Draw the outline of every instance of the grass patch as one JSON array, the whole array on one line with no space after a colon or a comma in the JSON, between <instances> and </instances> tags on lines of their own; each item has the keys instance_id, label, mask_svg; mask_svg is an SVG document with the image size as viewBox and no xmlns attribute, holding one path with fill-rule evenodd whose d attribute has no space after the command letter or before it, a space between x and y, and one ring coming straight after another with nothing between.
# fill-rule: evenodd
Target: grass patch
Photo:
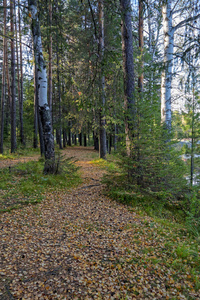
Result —
<instances>
[{"instance_id":1,"label":"grass patch","mask_svg":"<svg viewBox=\"0 0 200 300\"><path fill-rule=\"evenodd\" d=\"M107 159L106 160L98 158L91 161L90 163L98 166L103 169L107 169L106 170L111 172L116 170L117 168L115 162L112 160L114 160L114 156L112 155L107 155Z\"/></svg>"},{"instance_id":2,"label":"grass patch","mask_svg":"<svg viewBox=\"0 0 200 300\"><path fill-rule=\"evenodd\" d=\"M10 211L14 209L19 208L30 203L33 204L39 203L43 199L46 192L50 192L56 190L68 189L76 185L81 181L80 177L78 173L78 169L73 163L72 159L68 159L60 162L60 170L59 174L55 175L44 175L43 172L44 164L44 160L40 159L39 161L30 161L26 163L20 163L11 168L0 169L0 175L1 179L0 186L0 212Z\"/></svg>"},{"instance_id":3,"label":"grass patch","mask_svg":"<svg viewBox=\"0 0 200 300\"><path fill-rule=\"evenodd\" d=\"M13 159L17 159L15 158L30 156L39 155L40 153L40 149L38 148L33 148L29 147L31 148L18 148L15 153L10 153L10 150L4 150L4 153L2 154L0 154L0 160Z\"/></svg>"}]
</instances>

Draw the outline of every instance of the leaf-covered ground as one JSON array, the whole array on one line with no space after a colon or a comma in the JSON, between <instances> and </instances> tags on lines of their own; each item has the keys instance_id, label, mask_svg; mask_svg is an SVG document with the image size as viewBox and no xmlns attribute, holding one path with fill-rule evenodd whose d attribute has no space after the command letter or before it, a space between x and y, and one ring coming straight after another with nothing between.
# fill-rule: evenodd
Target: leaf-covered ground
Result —
<instances>
[{"instance_id":1,"label":"leaf-covered ground","mask_svg":"<svg viewBox=\"0 0 200 300\"><path fill-rule=\"evenodd\" d=\"M73 148L65 150L68 156L76 156L82 169L83 184L77 188L69 191L56 191L52 193L46 193L45 199L40 204L27 206L9 213L0 214L0 299L200 299L199 280L196 271L198 260L196 249L192 253L191 246L187 248L187 232L155 222L152 218L139 215L125 206L110 200L102 192L103 188L100 181L103 174L102 170L90 163L94 156L93 150L88 149Z\"/></svg>"}]
</instances>

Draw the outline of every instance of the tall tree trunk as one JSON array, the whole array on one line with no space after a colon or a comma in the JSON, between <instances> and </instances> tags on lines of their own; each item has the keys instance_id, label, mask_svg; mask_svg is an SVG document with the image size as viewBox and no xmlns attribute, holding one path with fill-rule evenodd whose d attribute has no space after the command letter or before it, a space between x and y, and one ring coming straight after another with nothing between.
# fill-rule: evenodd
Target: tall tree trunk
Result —
<instances>
[{"instance_id":1,"label":"tall tree trunk","mask_svg":"<svg viewBox=\"0 0 200 300\"><path fill-rule=\"evenodd\" d=\"M139 69L138 84L138 88L139 96L138 98L140 103L139 104L137 108L138 109L137 116L137 160L138 164L137 169L137 184L140 185L141 185L142 181L142 171L141 158L140 139L140 124L141 112L139 107L140 107L143 100L143 49L144 45L143 30L143 0L139 0L139 24L138 28L139 44L140 59L139 60Z\"/></svg>"},{"instance_id":2,"label":"tall tree trunk","mask_svg":"<svg viewBox=\"0 0 200 300\"><path fill-rule=\"evenodd\" d=\"M14 0L11 0L10 3L10 14L11 34L11 95L12 99L11 106L11 153L15 152L17 148L16 129L16 100L15 102L16 90L15 71L15 44L14 39L15 35L14 24L14 10L15 4Z\"/></svg>"},{"instance_id":3,"label":"tall tree trunk","mask_svg":"<svg viewBox=\"0 0 200 300\"><path fill-rule=\"evenodd\" d=\"M116 152L117 148L117 124L114 124L114 149Z\"/></svg>"},{"instance_id":4,"label":"tall tree trunk","mask_svg":"<svg viewBox=\"0 0 200 300\"><path fill-rule=\"evenodd\" d=\"M57 84L58 92L57 90L58 96L58 106L59 110L58 115L58 141L59 147L60 149L64 148L62 146L62 130L61 113L61 96L60 79L60 72L59 59L59 55L58 50L59 52L58 45L58 41L57 39L57 44L56 49L57 49L56 53L57 59Z\"/></svg>"},{"instance_id":5,"label":"tall tree trunk","mask_svg":"<svg viewBox=\"0 0 200 300\"><path fill-rule=\"evenodd\" d=\"M172 74L173 58L174 36L174 29L172 26L172 17L171 4L171 0L167 0L165 6L164 4L162 10L163 20L164 42L164 69L162 73L161 80L161 121L164 125L166 130L167 130L167 134L171 132L171 90Z\"/></svg>"},{"instance_id":6,"label":"tall tree trunk","mask_svg":"<svg viewBox=\"0 0 200 300\"><path fill-rule=\"evenodd\" d=\"M20 127L20 138L22 145L25 145L24 127L23 116L23 61L22 57L23 55L22 46L22 42L21 25L21 20L20 5L20 1L18 0L18 24L19 38L19 42L20 48L19 46L20 58L20 90L19 105L19 109Z\"/></svg>"},{"instance_id":7,"label":"tall tree trunk","mask_svg":"<svg viewBox=\"0 0 200 300\"><path fill-rule=\"evenodd\" d=\"M33 144L33 148L37 148L38 146L38 115L38 83L37 68L35 64L34 65L34 129Z\"/></svg>"},{"instance_id":8,"label":"tall tree trunk","mask_svg":"<svg viewBox=\"0 0 200 300\"><path fill-rule=\"evenodd\" d=\"M74 137L74 145L77 146L77 136L75 132Z\"/></svg>"},{"instance_id":9,"label":"tall tree trunk","mask_svg":"<svg viewBox=\"0 0 200 300\"><path fill-rule=\"evenodd\" d=\"M71 131L71 121L68 121L68 144L67 142L68 146L72 146L72 142Z\"/></svg>"},{"instance_id":10,"label":"tall tree trunk","mask_svg":"<svg viewBox=\"0 0 200 300\"><path fill-rule=\"evenodd\" d=\"M134 135L134 131L136 127L135 124L135 106L134 89L135 91L134 83L135 79L134 74L133 48L132 22L131 21L131 4L130 0L120 0L121 12L122 19L121 24L122 46L123 64L124 86L124 101L125 119L125 123L126 145L127 153L130 157L131 153L131 148L132 138Z\"/></svg>"},{"instance_id":11,"label":"tall tree trunk","mask_svg":"<svg viewBox=\"0 0 200 300\"><path fill-rule=\"evenodd\" d=\"M99 0L98 7L99 5L99 53L101 68L100 77L101 75L100 82L100 98L101 96L100 103L100 113L99 118L100 122L99 137L99 157L105 159L106 157L106 133L105 124L106 126L105 117L105 85L104 64L104 2L103 0Z\"/></svg>"},{"instance_id":12,"label":"tall tree trunk","mask_svg":"<svg viewBox=\"0 0 200 300\"><path fill-rule=\"evenodd\" d=\"M85 132L84 135L84 147L87 147L87 136Z\"/></svg>"},{"instance_id":13,"label":"tall tree trunk","mask_svg":"<svg viewBox=\"0 0 200 300\"><path fill-rule=\"evenodd\" d=\"M82 132L80 132L79 135L79 145L82 146Z\"/></svg>"},{"instance_id":14,"label":"tall tree trunk","mask_svg":"<svg viewBox=\"0 0 200 300\"><path fill-rule=\"evenodd\" d=\"M99 150L99 140L98 135L95 130L94 132L93 130L93 134L94 146L94 150L100 151Z\"/></svg>"},{"instance_id":15,"label":"tall tree trunk","mask_svg":"<svg viewBox=\"0 0 200 300\"><path fill-rule=\"evenodd\" d=\"M2 76L2 88L1 107L1 120L0 127L1 125L0 138L0 153L3 154L3 150L4 132L4 112L5 102L6 84L6 42L7 44L6 35L6 24L7 8L6 10L7 4L7 0L5 0L3 1L4 13L4 18L3 41L3 57Z\"/></svg>"},{"instance_id":16,"label":"tall tree trunk","mask_svg":"<svg viewBox=\"0 0 200 300\"><path fill-rule=\"evenodd\" d=\"M34 129L38 128L40 144L40 150L41 156L45 155L45 148L43 135L43 131L41 119L39 111L38 98L38 69L35 65L34 72L34 95L35 111L36 109L35 113L34 118L37 123L33 126L36 128ZM35 130L35 134L36 134L36 130Z\"/></svg>"},{"instance_id":17,"label":"tall tree trunk","mask_svg":"<svg viewBox=\"0 0 200 300\"><path fill-rule=\"evenodd\" d=\"M50 27L49 42L49 90L48 88L49 96L49 105L50 111L52 122L53 125L52 105L52 97L53 93L52 88L52 4L51 0L48 1L50 1L49 6L49 18L50 22L49 27Z\"/></svg>"},{"instance_id":18,"label":"tall tree trunk","mask_svg":"<svg viewBox=\"0 0 200 300\"><path fill-rule=\"evenodd\" d=\"M17 17L15 14L15 44L16 52L15 50L16 58L16 63L17 79L17 95L19 107L19 113L20 111L20 95L21 97L20 88L20 72L19 59L19 55L18 34ZM21 143L21 139L20 137L20 141Z\"/></svg>"},{"instance_id":19,"label":"tall tree trunk","mask_svg":"<svg viewBox=\"0 0 200 300\"><path fill-rule=\"evenodd\" d=\"M112 146L112 134L109 134L109 151L108 149L109 153L110 154L111 154Z\"/></svg>"},{"instance_id":20,"label":"tall tree trunk","mask_svg":"<svg viewBox=\"0 0 200 300\"><path fill-rule=\"evenodd\" d=\"M63 125L63 132L62 130L63 136L63 148L66 148L66 130Z\"/></svg>"},{"instance_id":21,"label":"tall tree trunk","mask_svg":"<svg viewBox=\"0 0 200 300\"><path fill-rule=\"evenodd\" d=\"M61 89L60 72L60 66L59 49L59 42L58 29L59 31L58 22L59 12L58 5L58 1L56 1L56 8L57 14L56 23L57 27L56 36L56 49L57 67L57 85L58 105L59 109L58 116L58 131L59 131L58 135L59 141L58 139L59 148L62 149L62 130L61 113Z\"/></svg>"},{"instance_id":22,"label":"tall tree trunk","mask_svg":"<svg viewBox=\"0 0 200 300\"><path fill-rule=\"evenodd\" d=\"M143 0L139 0L139 28L138 32L139 38L139 42L140 60L139 76L138 79L138 87L140 95L140 99L142 98L143 86L143 49L144 45L143 30Z\"/></svg>"},{"instance_id":23,"label":"tall tree trunk","mask_svg":"<svg viewBox=\"0 0 200 300\"><path fill-rule=\"evenodd\" d=\"M41 118L42 126L43 130L43 134L45 149L45 160L44 173L54 173L55 169L55 161L54 140L52 130L51 116L48 104L47 97L47 78L46 67L43 56L42 45L40 26L38 16L37 8L37 4L36 0L29 0L29 6L30 14L32 18L32 30L34 50L35 60L36 66L38 69L38 89L39 111Z\"/></svg>"}]
</instances>

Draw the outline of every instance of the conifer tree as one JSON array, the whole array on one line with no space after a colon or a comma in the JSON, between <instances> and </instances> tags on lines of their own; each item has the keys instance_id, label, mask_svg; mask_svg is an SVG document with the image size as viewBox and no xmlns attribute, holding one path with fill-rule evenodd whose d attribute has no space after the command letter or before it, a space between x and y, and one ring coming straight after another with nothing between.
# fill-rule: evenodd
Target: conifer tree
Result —
<instances>
[{"instance_id":1,"label":"conifer tree","mask_svg":"<svg viewBox=\"0 0 200 300\"><path fill-rule=\"evenodd\" d=\"M125 125L126 143L127 153L130 157L131 153L132 141L133 133L136 128L135 124L136 120L135 105L135 77L134 73L133 50L133 38L132 31L131 8L131 4L130 0L120 0L121 16L122 20L121 21L122 48L123 65L124 85L124 99L125 121Z\"/></svg>"}]
</instances>

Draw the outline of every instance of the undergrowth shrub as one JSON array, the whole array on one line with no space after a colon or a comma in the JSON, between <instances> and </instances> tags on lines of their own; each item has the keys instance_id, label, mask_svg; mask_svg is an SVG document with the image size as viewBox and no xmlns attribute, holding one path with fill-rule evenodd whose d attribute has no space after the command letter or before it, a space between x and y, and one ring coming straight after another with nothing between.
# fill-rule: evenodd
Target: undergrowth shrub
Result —
<instances>
[{"instance_id":1,"label":"undergrowth shrub","mask_svg":"<svg viewBox=\"0 0 200 300\"><path fill-rule=\"evenodd\" d=\"M193 235L200 236L200 202L199 191L195 189L191 195L189 203L189 208L190 209L186 210L186 224L188 228L188 229Z\"/></svg>"},{"instance_id":2,"label":"undergrowth shrub","mask_svg":"<svg viewBox=\"0 0 200 300\"><path fill-rule=\"evenodd\" d=\"M193 194L192 190L187 181L185 176L187 173L187 166L181 159L180 152L174 147L172 142L168 143L164 142L158 131L156 140L151 137L147 135L142 139L136 142L133 148L131 157L127 156L124 149L120 154L115 156L115 164L116 168L108 171L103 180L107 187L107 193L113 198L123 203L133 206L138 207L150 215L156 215L160 217L181 222L185 222L190 227L190 231L197 234L200 232L200 199L198 190Z\"/></svg>"}]
</instances>

